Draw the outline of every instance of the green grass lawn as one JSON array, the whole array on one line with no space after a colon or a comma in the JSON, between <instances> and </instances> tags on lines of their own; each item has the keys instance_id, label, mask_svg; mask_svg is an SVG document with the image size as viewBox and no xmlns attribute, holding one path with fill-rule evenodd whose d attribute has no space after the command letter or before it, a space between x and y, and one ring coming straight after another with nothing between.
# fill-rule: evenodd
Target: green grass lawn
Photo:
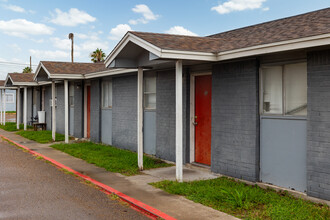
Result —
<instances>
[{"instance_id":1,"label":"green grass lawn","mask_svg":"<svg viewBox=\"0 0 330 220\"><path fill-rule=\"evenodd\" d=\"M16 113L16 111L6 111L6 113Z\"/></svg>"},{"instance_id":2,"label":"green grass lawn","mask_svg":"<svg viewBox=\"0 0 330 220\"><path fill-rule=\"evenodd\" d=\"M52 131L44 130L35 131L31 130L32 131L21 131L17 132L17 134L28 139L35 141L39 143L48 143L52 142ZM56 133L56 141L63 141L65 140L65 136L61 134Z\"/></svg>"},{"instance_id":3,"label":"green grass lawn","mask_svg":"<svg viewBox=\"0 0 330 220\"><path fill-rule=\"evenodd\" d=\"M225 177L221 177L216 179L180 183L175 181L164 181L150 184L169 193L174 194L181 195L193 201L213 208L217 210L222 211L243 219L315 219L330 219L330 210L328 206L314 203L295 198L286 192L275 192L274 190L270 189L265 190L257 186L251 186L241 182L237 182L233 179Z\"/></svg>"},{"instance_id":4,"label":"green grass lawn","mask_svg":"<svg viewBox=\"0 0 330 220\"><path fill-rule=\"evenodd\" d=\"M19 131L17 130L17 126L16 122L6 122L6 125L0 125L0 128L7 131ZM19 127L21 129L19 130L23 130L24 129L24 125L22 124L21 123ZM33 128L32 126L27 125L27 127L28 129Z\"/></svg>"},{"instance_id":5,"label":"green grass lawn","mask_svg":"<svg viewBox=\"0 0 330 220\"><path fill-rule=\"evenodd\" d=\"M102 167L109 171L114 172L120 173L127 176L134 175L139 173L137 162L137 153L126 150L119 149L108 145L97 144L90 142L79 142L81 143L65 144L55 144L50 147L52 147L59 150L69 154L75 157L83 159L89 163L94 164L99 167ZM173 166L166 163L161 160L152 158L144 155L144 169L148 169L155 168Z\"/></svg>"}]
</instances>

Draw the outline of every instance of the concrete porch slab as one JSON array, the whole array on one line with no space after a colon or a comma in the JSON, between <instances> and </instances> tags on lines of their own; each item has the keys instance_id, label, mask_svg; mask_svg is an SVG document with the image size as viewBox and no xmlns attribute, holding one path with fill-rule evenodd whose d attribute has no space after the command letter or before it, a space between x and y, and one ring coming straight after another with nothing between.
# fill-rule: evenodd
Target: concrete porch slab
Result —
<instances>
[{"instance_id":1,"label":"concrete porch slab","mask_svg":"<svg viewBox=\"0 0 330 220\"><path fill-rule=\"evenodd\" d=\"M220 177L208 171L196 168L184 166L183 171L183 181L194 181L199 180L214 179ZM146 170L142 172L144 173L162 180L170 180L175 181L176 179L176 168L174 165L173 167L157 168L158 169Z\"/></svg>"}]
</instances>

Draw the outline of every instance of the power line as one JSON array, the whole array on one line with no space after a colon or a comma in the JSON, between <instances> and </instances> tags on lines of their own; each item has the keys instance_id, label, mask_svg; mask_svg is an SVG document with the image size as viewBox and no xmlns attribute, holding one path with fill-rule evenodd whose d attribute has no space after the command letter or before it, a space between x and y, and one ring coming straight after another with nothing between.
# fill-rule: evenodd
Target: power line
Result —
<instances>
[{"instance_id":1,"label":"power line","mask_svg":"<svg viewBox=\"0 0 330 220\"><path fill-rule=\"evenodd\" d=\"M0 61L0 64L5 65L20 65L29 66L29 64L19 63L12 62ZM39 65L32 64L32 66L37 66Z\"/></svg>"}]
</instances>

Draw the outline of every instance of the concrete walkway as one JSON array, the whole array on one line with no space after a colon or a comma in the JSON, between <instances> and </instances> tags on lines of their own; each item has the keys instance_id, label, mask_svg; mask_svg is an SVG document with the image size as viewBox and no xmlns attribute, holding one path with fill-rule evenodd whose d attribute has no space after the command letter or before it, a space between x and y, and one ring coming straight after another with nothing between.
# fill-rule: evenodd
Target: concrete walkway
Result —
<instances>
[{"instance_id":1,"label":"concrete walkway","mask_svg":"<svg viewBox=\"0 0 330 220\"><path fill-rule=\"evenodd\" d=\"M127 177L117 173L111 173L102 168L97 167L82 160L71 156L67 154L49 147L51 144L40 144L22 137L14 133L5 131L0 128L0 134L20 144L24 145L32 150L42 154L59 162L77 171L94 179L119 191L129 196L155 208L177 219L185 219L189 220L200 219L237 219L237 218L202 205L189 200L181 196L173 195L167 193L162 190L152 187L148 183L161 181L165 179L174 179L175 175L175 167L154 169L146 171L141 175ZM208 179L217 177L213 174L201 171L202 170L187 168L184 169L184 174L185 180Z\"/></svg>"}]
</instances>

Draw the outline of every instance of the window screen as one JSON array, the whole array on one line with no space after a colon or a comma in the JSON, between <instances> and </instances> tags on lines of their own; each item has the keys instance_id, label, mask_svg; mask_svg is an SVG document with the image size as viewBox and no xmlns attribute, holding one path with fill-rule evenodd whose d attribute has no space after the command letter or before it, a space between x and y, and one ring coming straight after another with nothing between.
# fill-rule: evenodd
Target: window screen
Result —
<instances>
[{"instance_id":1,"label":"window screen","mask_svg":"<svg viewBox=\"0 0 330 220\"><path fill-rule=\"evenodd\" d=\"M282 114L282 68L280 65L279 67L265 68L264 68L262 72L263 74L263 108L264 113L275 114Z\"/></svg>"},{"instance_id":2,"label":"window screen","mask_svg":"<svg viewBox=\"0 0 330 220\"><path fill-rule=\"evenodd\" d=\"M152 76L146 76L144 79L144 108L147 109L156 109L156 76L154 75Z\"/></svg>"},{"instance_id":3,"label":"window screen","mask_svg":"<svg viewBox=\"0 0 330 220\"><path fill-rule=\"evenodd\" d=\"M6 103L14 103L14 94L9 94L11 93L7 94L6 95Z\"/></svg>"},{"instance_id":4,"label":"window screen","mask_svg":"<svg viewBox=\"0 0 330 220\"><path fill-rule=\"evenodd\" d=\"M112 108L112 81L103 81L102 84L102 107L105 108Z\"/></svg>"},{"instance_id":5,"label":"window screen","mask_svg":"<svg viewBox=\"0 0 330 220\"><path fill-rule=\"evenodd\" d=\"M262 113L265 114L286 115L303 116L307 115L307 63L297 63L295 64L289 64L278 66L266 67L262 68Z\"/></svg>"},{"instance_id":6,"label":"window screen","mask_svg":"<svg viewBox=\"0 0 330 220\"><path fill-rule=\"evenodd\" d=\"M74 107L74 83L72 83L74 82L70 83L69 90L69 103L70 107Z\"/></svg>"}]
</instances>

